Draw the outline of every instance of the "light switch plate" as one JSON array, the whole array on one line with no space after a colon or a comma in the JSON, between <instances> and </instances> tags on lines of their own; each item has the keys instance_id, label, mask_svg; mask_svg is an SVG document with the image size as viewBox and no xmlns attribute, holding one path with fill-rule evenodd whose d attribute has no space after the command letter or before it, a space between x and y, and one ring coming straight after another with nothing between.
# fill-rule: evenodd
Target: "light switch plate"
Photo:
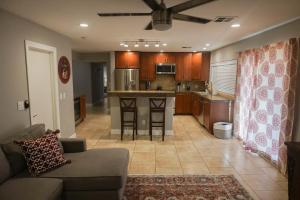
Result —
<instances>
[{"instance_id":1,"label":"light switch plate","mask_svg":"<svg viewBox=\"0 0 300 200\"><path fill-rule=\"evenodd\" d=\"M24 103L24 101L18 101L17 103L17 107L18 111L20 111L25 110Z\"/></svg>"}]
</instances>

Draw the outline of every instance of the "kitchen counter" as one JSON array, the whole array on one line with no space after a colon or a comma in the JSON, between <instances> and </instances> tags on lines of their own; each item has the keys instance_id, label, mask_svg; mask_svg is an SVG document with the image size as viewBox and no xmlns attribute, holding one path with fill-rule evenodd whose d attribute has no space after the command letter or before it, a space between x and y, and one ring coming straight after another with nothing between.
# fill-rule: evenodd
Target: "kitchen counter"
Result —
<instances>
[{"instance_id":1,"label":"kitchen counter","mask_svg":"<svg viewBox=\"0 0 300 200\"><path fill-rule=\"evenodd\" d=\"M211 101L234 101L234 98L226 97L218 95L214 95L204 94L202 92L192 91L193 94L197 94L197 95L201 96L201 97Z\"/></svg>"},{"instance_id":2,"label":"kitchen counter","mask_svg":"<svg viewBox=\"0 0 300 200\"><path fill-rule=\"evenodd\" d=\"M159 90L137 90L127 91L119 90L116 90L112 91L108 91L108 96L111 97L117 96L118 97L124 96L131 97L175 97L175 91Z\"/></svg>"},{"instance_id":3,"label":"kitchen counter","mask_svg":"<svg viewBox=\"0 0 300 200\"><path fill-rule=\"evenodd\" d=\"M175 97L175 91L153 90L144 90L128 91L116 90L114 91L109 91L108 95L110 102L111 127L111 134L120 134L121 130L120 107L119 97L132 97L136 98L136 102L138 111L137 115L138 123L138 135L149 135L149 97L166 97L166 101L165 124L165 131L166 135L173 135L173 120ZM153 135L162 135L161 128L153 127ZM154 113L153 117L159 120L164 116L158 113ZM130 129L125 129L124 133L127 134L132 135L132 129L128 128ZM125 119L129 119L133 117L129 113L125 113Z\"/></svg>"}]
</instances>

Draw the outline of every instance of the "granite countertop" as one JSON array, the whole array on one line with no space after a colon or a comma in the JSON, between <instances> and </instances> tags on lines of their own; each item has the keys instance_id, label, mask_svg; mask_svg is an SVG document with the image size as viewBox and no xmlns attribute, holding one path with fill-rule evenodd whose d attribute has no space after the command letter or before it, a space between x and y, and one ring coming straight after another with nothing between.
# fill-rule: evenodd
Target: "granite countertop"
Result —
<instances>
[{"instance_id":1,"label":"granite countertop","mask_svg":"<svg viewBox=\"0 0 300 200\"><path fill-rule=\"evenodd\" d=\"M191 91L191 92L200 96L208 100L213 101L234 101L234 98L226 97L218 95L203 94L203 92Z\"/></svg>"},{"instance_id":2,"label":"granite countertop","mask_svg":"<svg viewBox=\"0 0 300 200\"><path fill-rule=\"evenodd\" d=\"M137 90L127 91L119 90L115 90L113 91L108 91L108 96L110 97L115 96L119 96L136 97L175 97L175 91L161 90Z\"/></svg>"}]
</instances>

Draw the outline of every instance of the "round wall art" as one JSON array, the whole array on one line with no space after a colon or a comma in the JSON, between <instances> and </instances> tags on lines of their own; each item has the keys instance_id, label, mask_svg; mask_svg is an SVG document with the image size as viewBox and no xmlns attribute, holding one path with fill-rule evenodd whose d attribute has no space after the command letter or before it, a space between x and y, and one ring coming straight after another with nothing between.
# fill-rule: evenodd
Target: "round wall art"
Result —
<instances>
[{"instance_id":1,"label":"round wall art","mask_svg":"<svg viewBox=\"0 0 300 200\"><path fill-rule=\"evenodd\" d=\"M60 57L58 65L58 69L59 77L62 83L66 84L69 80L71 75L71 69L70 64L67 58L68 57L63 56L61 57Z\"/></svg>"}]
</instances>

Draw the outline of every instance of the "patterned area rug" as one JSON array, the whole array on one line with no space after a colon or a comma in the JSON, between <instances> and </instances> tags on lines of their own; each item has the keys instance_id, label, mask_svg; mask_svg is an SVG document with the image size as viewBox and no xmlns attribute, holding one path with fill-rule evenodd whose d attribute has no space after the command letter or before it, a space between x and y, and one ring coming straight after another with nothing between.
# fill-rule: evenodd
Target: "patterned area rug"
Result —
<instances>
[{"instance_id":1,"label":"patterned area rug","mask_svg":"<svg viewBox=\"0 0 300 200\"><path fill-rule=\"evenodd\" d=\"M124 194L124 200L252 200L251 196L248 193L234 177L233 175L205 175L203 176L129 176Z\"/></svg>"}]
</instances>

